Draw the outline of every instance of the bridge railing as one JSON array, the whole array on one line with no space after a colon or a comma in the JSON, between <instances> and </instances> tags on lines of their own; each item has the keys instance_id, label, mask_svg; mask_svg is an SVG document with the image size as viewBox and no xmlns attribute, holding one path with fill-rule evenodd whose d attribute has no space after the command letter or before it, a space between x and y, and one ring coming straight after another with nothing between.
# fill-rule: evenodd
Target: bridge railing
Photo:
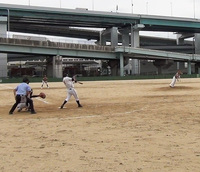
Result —
<instances>
[{"instance_id":1,"label":"bridge railing","mask_svg":"<svg viewBox=\"0 0 200 172\"><path fill-rule=\"evenodd\" d=\"M68 43L56 42L52 42L48 40L46 41L42 41L28 40L22 39L6 38L0 37L0 44L20 45L27 46L32 46L53 48L68 49L80 50L97 51L102 51L111 52L115 51L115 48L110 46L102 46L96 45L80 44Z\"/></svg>"}]
</instances>

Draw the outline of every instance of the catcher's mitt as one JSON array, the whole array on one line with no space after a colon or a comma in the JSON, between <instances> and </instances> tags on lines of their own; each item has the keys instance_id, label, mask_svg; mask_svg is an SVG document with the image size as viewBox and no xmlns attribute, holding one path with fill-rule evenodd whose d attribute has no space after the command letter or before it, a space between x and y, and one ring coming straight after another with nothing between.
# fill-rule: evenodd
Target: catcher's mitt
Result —
<instances>
[{"instance_id":1,"label":"catcher's mitt","mask_svg":"<svg viewBox=\"0 0 200 172\"><path fill-rule=\"evenodd\" d=\"M45 99L46 97L45 93L42 92L38 95L42 98Z\"/></svg>"}]
</instances>

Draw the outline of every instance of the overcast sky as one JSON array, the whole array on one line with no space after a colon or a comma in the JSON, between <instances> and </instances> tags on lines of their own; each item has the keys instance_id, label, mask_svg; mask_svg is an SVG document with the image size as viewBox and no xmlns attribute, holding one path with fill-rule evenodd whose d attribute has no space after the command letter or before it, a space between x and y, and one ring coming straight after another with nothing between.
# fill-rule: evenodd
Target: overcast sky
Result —
<instances>
[{"instance_id":1,"label":"overcast sky","mask_svg":"<svg viewBox=\"0 0 200 172\"><path fill-rule=\"evenodd\" d=\"M200 19L200 9L199 11L200 4L200 0L0 0L0 3L13 4L23 5L38 6L46 7L65 8L71 9L80 8L86 8L89 10L112 12L116 12L140 14L156 15L165 16L183 17L188 18L195 18Z\"/></svg>"}]
</instances>

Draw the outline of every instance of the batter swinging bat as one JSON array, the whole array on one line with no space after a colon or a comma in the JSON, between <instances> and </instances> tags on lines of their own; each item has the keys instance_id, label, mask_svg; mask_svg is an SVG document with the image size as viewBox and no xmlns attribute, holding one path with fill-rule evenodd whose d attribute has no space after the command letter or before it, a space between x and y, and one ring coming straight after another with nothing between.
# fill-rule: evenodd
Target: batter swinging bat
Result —
<instances>
[{"instance_id":1,"label":"batter swinging bat","mask_svg":"<svg viewBox=\"0 0 200 172\"><path fill-rule=\"evenodd\" d=\"M81 82L76 80L76 76L78 75L74 75L73 77L75 81L76 82L80 84L84 84Z\"/></svg>"},{"instance_id":2,"label":"batter swinging bat","mask_svg":"<svg viewBox=\"0 0 200 172\"><path fill-rule=\"evenodd\" d=\"M78 81L77 82L77 83L82 84L84 84L82 82Z\"/></svg>"}]
</instances>

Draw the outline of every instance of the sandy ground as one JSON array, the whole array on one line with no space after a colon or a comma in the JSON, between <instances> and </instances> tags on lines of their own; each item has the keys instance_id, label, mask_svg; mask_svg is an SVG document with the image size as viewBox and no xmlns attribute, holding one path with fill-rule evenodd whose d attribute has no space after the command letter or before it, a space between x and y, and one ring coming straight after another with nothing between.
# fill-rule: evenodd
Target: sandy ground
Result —
<instances>
[{"instance_id":1,"label":"sandy ground","mask_svg":"<svg viewBox=\"0 0 200 172\"><path fill-rule=\"evenodd\" d=\"M200 79L183 79L176 84L174 89L168 86L172 79L158 80L118 81L84 82L84 85L75 84L83 108L78 108L73 96L63 109L57 109L62 103L66 96L66 90L62 82L58 83L49 83L50 88L40 89L41 83L29 83L36 94L42 91L47 95L46 99L34 98L34 103L37 114L32 115L25 111L21 112L15 111L13 115L7 115L14 102L13 89L17 84L0 84L0 153L0 171L3 172L200 172L200 115L199 111L200 107Z\"/></svg>"}]
</instances>

